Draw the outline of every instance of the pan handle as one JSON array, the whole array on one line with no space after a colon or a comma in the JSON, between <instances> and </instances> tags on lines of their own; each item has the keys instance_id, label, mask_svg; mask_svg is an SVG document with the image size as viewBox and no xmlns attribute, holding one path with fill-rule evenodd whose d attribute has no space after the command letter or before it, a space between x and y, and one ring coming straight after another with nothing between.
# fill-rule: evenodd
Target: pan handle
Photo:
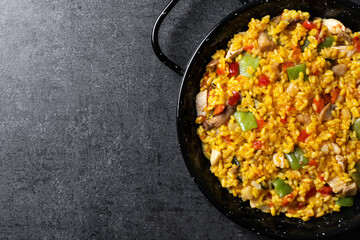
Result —
<instances>
[{"instance_id":1,"label":"pan handle","mask_svg":"<svg viewBox=\"0 0 360 240\"><path fill-rule=\"evenodd\" d=\"M178 2L180 0L171 0L167 5L162 11L158 17L153 27L151 36L152 46L156 55L161 62L174 71L180 75L183 76L184 72L184 70L179 66L167 57L165 56L160 47L158 40L158 36L160 27L163 21L167 15Z\"/></svg>"},{"instance_id":2,"label":"pan handle","mask_svg":"<svg viewBox=\"0 0 360 240\"><path fill-rule=\"evenodd\" d=\"M178 2L180 0L171 0L167 5L162 11L155 22L154 26L153 26L151 38L152 44L152 46L156 55L160 61L175 72L182 76L184 75L184 70L179 66L167 57L165 56L160 47L158 39L159 30L161 25L163 21L167 15L173 8ZM244 5L248 3L250 2L247 0L238 0Z\"/></svg>"}]
</instances>

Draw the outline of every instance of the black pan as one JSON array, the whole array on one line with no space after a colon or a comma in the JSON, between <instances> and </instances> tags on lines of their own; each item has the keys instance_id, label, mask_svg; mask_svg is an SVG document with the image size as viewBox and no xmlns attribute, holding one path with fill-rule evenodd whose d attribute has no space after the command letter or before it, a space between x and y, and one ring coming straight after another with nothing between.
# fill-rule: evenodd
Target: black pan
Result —
<instances>
[{"instance_id":1,"label":"black pan","mask_svg":"<svg viewBox=\"0 0 360 240\"><path fill-rule=\"evenodd\" d=\"M202 42L189 61L185 70L180 67L166 57L162 52L158 43L158 32L161 24L169 11L174 7L178 0L171 0L157 20L153 28L152 41L155 53L163 63L182 76L182 82L177 109L177 119L178 137L183 157L189 171L196 184L210 202L220 211L238 224L256 232L270 236L294 239L310 239L328 237L348 230L360 225L360 198L356 197L354 207L348 208L342 208L341 212L326 215L322 217L305 222L297 219L287 218L284 214L275 217L250 207L248 202L244 202L239 198L233 197L226 189L222 188L219 181L210 171L210 163L202 153L201 142L196 133L197 126L195 122L196 115L195 104L195 96L199 90L199 82L212 55L217 49L225 49L228 42L234 34L247 29L247 25L251 18L261 18L265 15L278 16L285 9L295 9L310 12L312 17L316 16L324 18L334 18L339 20L354 31L358 31L360 24L360 7L347 0L341 0L337 1L321 0L314 1L308 0L297 1L293 0L260 0L249 3L242 1L246 4L230 14L217 24L214 28Z\"/></svg>"}]
</instances>

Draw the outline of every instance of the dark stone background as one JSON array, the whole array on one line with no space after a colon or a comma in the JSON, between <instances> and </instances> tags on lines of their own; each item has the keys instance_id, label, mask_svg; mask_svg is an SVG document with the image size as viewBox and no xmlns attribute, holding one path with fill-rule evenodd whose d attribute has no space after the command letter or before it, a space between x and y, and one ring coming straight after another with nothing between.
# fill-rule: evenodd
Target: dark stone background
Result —
<instances>
[{"instance_id":1,"label":"dark stone background","mask_svg":"<svg viewBox=\"0 0 360 240\"><path fill-rule=\"evenodd\" d=\"M233 223L214 208L203 196L192 181L180 154L176 133L175 116L180 77L160 63L153 53L150 42L150 32L155 19L168 0L145 0L141 1L111 0L1 0L0 5L0 82L0 239L219 239L266 239ZM165 52L181 66L185 66L189 56L209 30L222 18L242 4L236 0L189 0L180 2L164 23L161 33L161 43ZM359 229L346 235L359 234Z\"/></svg>"}]
</instances>

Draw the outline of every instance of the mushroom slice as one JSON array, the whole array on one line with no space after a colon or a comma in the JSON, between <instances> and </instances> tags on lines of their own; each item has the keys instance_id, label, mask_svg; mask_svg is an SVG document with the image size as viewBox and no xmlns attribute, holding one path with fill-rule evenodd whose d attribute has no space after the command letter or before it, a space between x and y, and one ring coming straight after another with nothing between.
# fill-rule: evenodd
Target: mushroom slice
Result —
<instances>
[{"instance_id":1,"label":"mushroom slice","mask_svg":"<svg viewBox=\"0 0 360 240\"><path fill-rule=\"evenodd\" d=\"M261 32L258 38L258 44L261 51L269 51L275 48L276 47L276 43L273 40L269 39L268 35L265 32Z\"/></svg>"},{"instance_id":2,"label":"mushroom slice","mask_svg":"<svg viewBox=\"0 0 360 240\"><path fill-rule=\"evenodd\" d=\"M334 75L340 76L344 75L346 72L348 68L347 67L345 64L338 64L334 66L333 66L331 70L336 74Z\"/></svg>"},{"instance_id":3,"label":"mushroom slice","mask_svg":"<svg viewBox=\"0 0 360 240\"><path fill-rule=\"evenodd\" d=\"M298 115L297 115L296 119L301 123L305 125L307 125L311 123L311 120L308 114L303 113Z\"/></svg>"},{"instance_id":4,"label":"mushroom slice","mask_svg":"<svg viewBox=\"0 0 360 240\"><path fill-rule=\"evenodd\" d=\"M226 61L227 60L231 59L232 60L236 58L237 56L243 52L243 47L239 49L235 50L234 51L233 46L232 44L225 57Z\"/></svg>"},{"instance_id":5,"label":"mushroom slice","mask_svg":"<svg viewBox=\"0 0 360 240\"><path fill-rule=\"evenodd\" d=\"M237 105L232 106L228 105L227 105L224 111L221 113L210 119L207 119L203 124L203 128L207 131L220 126L226 122L227 121L228 121L231 116L236 110ZM240 96L240 101L238 102L241 102L241 98Z\"/></svg>"},{"instance_id":6,"label":"mushroom slice","mask_svg":"<svg viewBox=\"0 0 360 240\"><path fill-rule=\"evenodd\" d=\"M335 109L335 104L330 104L329 102L322 110L319 115L319 119L321 122L324 121L328 121L332 119L333 117L331 113L331 111Z\"/></svg>"},{"instance_id":7,"label":"mushroom slice","mask_svg":"<svg viewBox=\"0 0 360 240\"><path fill-rule=\"evenodd\" d=\"M322 22L322 24L326 26L331 34L338 34L345 31L346 29L344 25L339 21L335 19L323 19Z\"/></svg>"},{"instance_id":8,"label":"mushroom slice","mask_svg":"<svg viewBox=\"0 0 360 240\"><path fill-rule=\"evenodd\" d=\"M350 35L348 34L350 33L348 33L344 31L345 32L341 32L337 34L338 39L344 40L347 44L351 45L352 43L352 39Z\"/></svg>"},{"instance_id":9,"label":"mushroom slice","mask_svg":"<svg viewBox=\"0 0 360 240\"><path fill-rule=\"evenodd\" d=\"M207 104L207 95L208 91L206 90L201 92L200 92L196 95L196 99L195 99L197 115L198 116L202 115L205 116L205 108Z\"/></svg>"}]
</instances>

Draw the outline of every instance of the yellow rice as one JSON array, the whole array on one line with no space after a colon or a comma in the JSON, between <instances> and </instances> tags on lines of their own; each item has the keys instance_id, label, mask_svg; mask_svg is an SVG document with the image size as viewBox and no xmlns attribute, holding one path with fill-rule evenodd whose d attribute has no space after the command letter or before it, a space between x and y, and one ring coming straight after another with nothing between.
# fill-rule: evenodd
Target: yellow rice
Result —
<instances>
[{"instance_id":1,"label":"yellow rice","mask_svg":"<svg viewBox=\"0 0 360 240\"><path fill-rule=\"evenodd\" d=\"M228 77L230 60L225 58L228 49L218 50L211 58L218 61L216 65L207 68L200 82L200 92L209 90L205 109L206 117L197 117L196 121L199 125L197 132L203 143L203 149L205 156L209 157L214 149L221 153L221 160L216 164L211 166L211 171L219 180L222 186L236 197L241 197L244 189L251 189L251 205L275 216L283 212L288 217L300 218L305 221L313 217L319 217L334 211L340 211L340 207L336 202L342 193L324 194L318 191L328 184L329 180L337 177L345 183L352 183L351 173L356 171L353 166L360 161L360 142L350 127L360 115L360 90L356 86L356 80L360 79L360 55L357 51L351 57L335 48L327 48L317 51L318 43L317 34L322 28L325 32L329 30L321 23L321 19L311 20L319 29L307 30L302 23L310 18L310 13L292 10L284 10L279 22L275 23L268 15L259 20L251 18L247 32L235 34L228 44L228 48L237 49L252 45L252 49L246 51L261 58L258 69L248 69L249 74L253 73L255 77ZM261 130L242 131L239 125L233 130L229 130L230 125L236 124L236 118L232 115L227 123L207 131L202 126L204 119L212 118L211 114L217 105L224 104L233 96L233 90L242 94L242 101L237 107L237 111L248 110L258 119L262 119L265 123ZM336 107L332 112L333 120L321 122L316 111L317 106L313 101L317 101L325 94L330 94L334 88L339 88L344 100L335 103ZM277 167L273 159L274 154L282 155L293 151L295 145L300 147L308 159L316 164L308 164L297 170L292 170L286 160L283 167ZM272 67L273 64L281 65L288 62L306 63L307 82L302 73L297 80L289 81L286 71L280 71L280 78ZM277 178L282 179L294 189L288 196L280 197L269 187L270 181ZM270 51L260 51L257 39L263 30L278 45ZM327 58L335 60L339 64L345 64L348 68L344 75L336 77ZM341 155L347 161L345 170L338 162L331 143L336 143L341 149ZM306 112L312 121L306 126L298 121L296 116ZM294 97L285 92L291 82L300 89ZM306 37L310 43L300 55L296 56L294 48L303 45ZM271 83L266 86L259 86L259 78L265 74ZM300 131L305 129L309 136L304 143L298 141ZM253 144L254 140L263 142L261 149L255 150ZM351 114L351 119L343 117L342 109L348 109ZM329 153L324 153L321 149L325 143L329 143ZM300 20L289 30L289 23L294 19ZM240 163L239 168L232 162L235 156ZM316 193L309 197L307 193L315 187ZM242 53L233 60L239 62L245 53ZM215 71L219 68L224 69L225 73L220 75ZM352 39L360 33L350 33ZM261 183L265 188L254 187ZM260 102L256 105L254 101L255 97ZM286 119L286 124L281 123L281 119ZM347 49L351 50L355 47L350 45Z\"/></svg>"}]
</instances>

